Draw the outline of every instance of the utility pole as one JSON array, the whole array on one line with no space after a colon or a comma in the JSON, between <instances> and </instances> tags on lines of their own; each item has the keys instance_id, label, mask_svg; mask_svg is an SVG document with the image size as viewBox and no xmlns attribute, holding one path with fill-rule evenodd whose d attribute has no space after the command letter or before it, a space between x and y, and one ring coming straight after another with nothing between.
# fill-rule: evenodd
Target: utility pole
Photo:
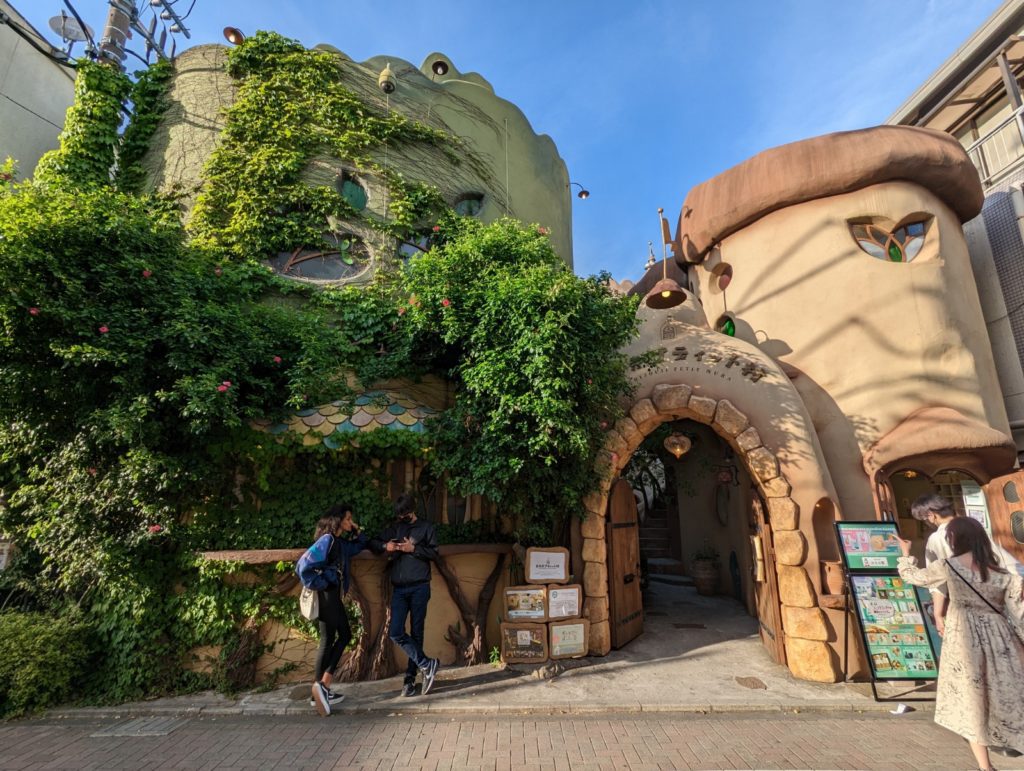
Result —
<instances>
[{"instance_id":1,"label":"utility pole","mask_svg":"<svg viewBox=\"0 0 1024 771\"><path fill-rule=\"evenodd\" d=\"M125 52L127 40L131 37L131 25L135 11L134 6L129 6L117 0L112 0L109 4L108 15L99 46L101 57L120 69L124 69L123 60L127 57Z\"/></svg>"}]
</instances>

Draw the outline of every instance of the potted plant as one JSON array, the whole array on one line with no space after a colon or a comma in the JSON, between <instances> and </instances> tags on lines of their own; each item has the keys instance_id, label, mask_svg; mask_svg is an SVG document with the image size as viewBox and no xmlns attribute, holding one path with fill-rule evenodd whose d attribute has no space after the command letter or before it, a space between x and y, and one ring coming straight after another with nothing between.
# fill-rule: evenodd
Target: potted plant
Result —
<instances>
[{"instance_id":1,"label":"potted plant","mask_svg":"<svg viewBox=\"0 0 1024 771\"><path fill-rule=\"evenodd\" d=\"M717 593L719 576L719 552L705 540L701 547L694 552L691 563L691 575L698 593L705 596L712 596Z\"/></svg>"}]
</instances>

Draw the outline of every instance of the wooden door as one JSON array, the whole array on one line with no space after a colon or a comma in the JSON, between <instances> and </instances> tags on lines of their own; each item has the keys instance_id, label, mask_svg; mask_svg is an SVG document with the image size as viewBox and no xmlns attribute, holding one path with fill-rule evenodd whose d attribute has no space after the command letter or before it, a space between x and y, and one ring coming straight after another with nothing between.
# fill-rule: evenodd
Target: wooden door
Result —
<instances>
[{"instance_id":1,"label":"wooden door","mask_svg":"<svg viewBox=\"0 0 1024 771\"><path fill-rule=\"evenodd\" d=\"M609 589L609 615L611 627L611 645L618 650L643 632L643 613L640 583L640 560L638 511L631 484L621 477L614 483L609 498L607 530Z\"/></svg>"},{"instance_id":2,"label":"wooden door","mask_svg":"<svg viewBox=\"0 0 1024 771\"><path fill-rule=\"evenodd\" d=\"M766 508L756 490L751 491L752 518L754 529L752 556L754 561L753 570L758 622L761 639L773 660L780 664L786 664L786 658L779 600L778 582L775 567L774 549L771 530L767 518Z\"/></svg>"},{"instance_id":3,"label":"wooden door","mask_svg":"<svg viewBox=\"0 0 1024 771\"><path fill-rule=\"evenodd\" d=\"M993 539L1016 557L1018 561L1024 562L1024 471L1018 471L993 479L984 487L988 504L991 528Z\"/></svg>"}]
</instances>

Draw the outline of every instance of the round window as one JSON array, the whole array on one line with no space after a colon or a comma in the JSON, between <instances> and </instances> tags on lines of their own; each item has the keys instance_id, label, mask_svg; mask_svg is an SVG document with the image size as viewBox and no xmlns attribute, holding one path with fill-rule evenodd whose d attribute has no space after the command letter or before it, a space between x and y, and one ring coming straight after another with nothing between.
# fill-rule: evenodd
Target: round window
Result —
<instances>
[{"instance_id":1,"label":"round window","mask_svg":"<svg viewBox=\"0 0 1024 771\"><path fill-rule=\"evenodd\" d=\"M353 176L346 172L338 179L337 188L343 199L356 211L361 211L366 208L368 200L368 195L366 190L360 182Z\"/></svg>"},{"instance_id":2,"label":"round window","mask_svg":"<svg viewBox=\"0 0 1024 771\"><path fill-rule=\"evenodd\" d=\"M462 216L477 216L482 208L484 195L481 193L469 193L463 195L458 199L453 207L456 213Z\"/></svg>"}]
</instances>

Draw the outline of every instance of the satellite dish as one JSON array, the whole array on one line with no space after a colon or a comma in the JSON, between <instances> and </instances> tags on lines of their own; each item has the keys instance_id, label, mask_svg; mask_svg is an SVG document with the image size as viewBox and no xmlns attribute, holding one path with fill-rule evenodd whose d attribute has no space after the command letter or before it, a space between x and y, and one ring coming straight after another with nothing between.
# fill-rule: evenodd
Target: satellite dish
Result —
<instances>
[{"instance_id":1,"label":"satellite dish","mask_svg":"<svg viewBox=\"0 0 1024 771\"><path fill-rule=\"evenodd\" d=\"M87 41L91 39L93 35L93 30L86 24L84 30L75 19L63 13L61 15L50 18L48 24L53 32L61 36L62 40L75 42L78 41Z\"/></svg>"}]
</instances>

